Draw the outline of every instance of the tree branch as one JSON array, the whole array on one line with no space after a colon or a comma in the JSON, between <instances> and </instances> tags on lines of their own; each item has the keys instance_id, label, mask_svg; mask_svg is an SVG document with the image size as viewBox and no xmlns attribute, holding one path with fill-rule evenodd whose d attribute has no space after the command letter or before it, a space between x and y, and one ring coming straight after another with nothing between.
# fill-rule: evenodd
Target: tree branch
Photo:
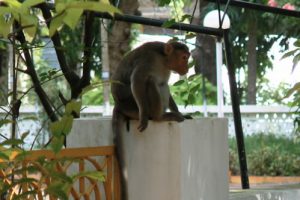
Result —
<instances>
[{"instance_id":1,"label":"tree branch","mask_svg":"<svg viewBox=\"0 0 300 200\"><path fill-rule=\"evenodd\" d=\"M26 45L26 40L23 32L21 31L19 31L17 37L16 37L22 45L24 47L22 47L25 58L25 62L27 67L27 70L26 70L31 78L32 81L36 92L45 110L51 121L57 121L58 119L54 111L53 110L51 105L48 100L47 95L43 89L38 78L37 74L35 70L34 64L31 57L29 50ZM18 29L20 26L17 22L16 25Z\"/></svg>"},{"instance_id":2,"label":"tree branch","mask_svg":"<svg viewBox=\"0 0 300 200\"><path fill-rule=\"evenodd\" d=\"M60 37L57 31L51 38L52 41L54 45L58 61L60 65L60 67L65 77L71 88L72 94L74 90L74 87L80 80L79 76L69 67L67 62L65 58L64 52L62 46ZM47 24L48 28L50 27L50 24L52 17L51 13L49 9L46 4L47 3L41 3L39 7L41 10L43 14L43 16Z\"/></svg>"},{"instance_id":3,"label":"tree branch","mask_svg":"<svg viewBox=\"0 0 300 200\"><path fill-rule=\"evenodd\" d=\"M77 89L78 94L73 94L75 95L74 98L77 98L81 92L83 88L89 85L90 83L90 78L91 80L90 74L92 63L92 52L93 38L94 40L93 33L93 29L94 15L92 12L88 12L85 16L85 20L84 39L84 51L83 74Z\"/></svg>"}]
</instances>

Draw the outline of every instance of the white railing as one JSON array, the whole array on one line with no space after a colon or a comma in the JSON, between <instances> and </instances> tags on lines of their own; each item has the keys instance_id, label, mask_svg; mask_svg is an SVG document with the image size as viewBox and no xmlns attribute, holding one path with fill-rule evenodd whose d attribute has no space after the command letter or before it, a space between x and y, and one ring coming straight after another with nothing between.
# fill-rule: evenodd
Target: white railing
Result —
<instances>
[{"instance_id":1,"label":"white railing","mask_svg":"<svg viewBox=\"0 0 300 200\"><path fill-rule=\"evenodd\" d=\"M249 135L255 133L271 133L285 135L289 136L292 135L294 127L293 122L296 116L296 115L292 112L296 110L286 106L252 106L249 105L240 107L243 126L243 130L245 135ZM41 122L31 119L26 119L30 116L34 116L38 117L41 110L37 110L34 106L28 106L20 108L20 119L25 119L27 120L19 120L18 127L20 135L21 134L27 131L30 131L30 136L26 139L31 141L42 126ZM89 107L84 107L81 113L81 117L85 118L94 117L102 117L104 112L106 113L105 116L110 116L112 112L112 107L108 108L104 108L101 106L87 106ZM207 113L207 117L217 117L218 107L216 106L209 106L205 107L201 106L179 106L180 111L184 113L192 113L197 111L201 113ZM223 109L224 115L229 121L229 135L234 135L234 127L232 111L232 106L224 106ZM10 130L9 126L5 126L0 129L0 133L8 137ZM5 112L0 108L0 119L5 116ZM1 136L0 139L1 142Z\"/></svg>"}]
</instances>

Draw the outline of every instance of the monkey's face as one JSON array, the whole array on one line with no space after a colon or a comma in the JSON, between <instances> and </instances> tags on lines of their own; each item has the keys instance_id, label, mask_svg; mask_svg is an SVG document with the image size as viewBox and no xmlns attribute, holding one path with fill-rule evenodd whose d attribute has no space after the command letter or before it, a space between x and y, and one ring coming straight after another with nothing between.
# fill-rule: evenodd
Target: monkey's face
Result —
<instances>
[{"instance_id":1,"label":"monkey's face","mask_svg":"<svg viewBox=\"0 0 300 200\"><path fill-rule=\"evenodd\" d=\"M181 75L183 75L187 73L188 71L188 60L190 56L190 53L185 51L180 51L176 50L173 54L171 59L169 59L173 61L174 62L170 63L171 65L171 70L175 71L176 72Z\"/></svg>"}]
</instances>

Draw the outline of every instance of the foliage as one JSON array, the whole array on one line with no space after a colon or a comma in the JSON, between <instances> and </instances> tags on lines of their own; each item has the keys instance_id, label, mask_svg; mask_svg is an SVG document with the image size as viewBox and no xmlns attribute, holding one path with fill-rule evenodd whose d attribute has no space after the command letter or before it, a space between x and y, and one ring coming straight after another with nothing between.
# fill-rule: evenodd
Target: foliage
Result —
<instances>
[{"instance_id":1,"label":"foliage","mask_svg":"<svg viewBox=\"0 0 300 200\"><path fill-rule=\"evenodd\" d=\"M299 140L300 136L300 82L298 82L288 91L285 97L287 98L291 96L293 96L293 100L291 104L292 107L297 107L297 110L295 111L296 117L294 121L295 130L296 134L298 137ZM294 44L294 45L296 48L295 49L291 51L286 53L283 57L284 58L291 56L294 56L293 63L293 70L300 61L300 39L298 39Z\"/></svg>"},{"instance_id":2,"label":"foliage","mask_svg":"<svg viewBox=\"0 0 300 200\"><path fill-rule=\"evenodd\" d=\"M25 140L29 133L29 131L22 134L21 135L20 139L5 139L0 144L0 169L5 171L4 176L0 184L0 195L3 199L9 190L19 191L13 197L13 199L27 199L34 198L38 191L33 186L43 182L47 179L51 179L51 183L45 187L45 192L53 197L57 197L60 199L68 199L67 193L68 194L72 185L81 177L87 177L99 181L104 181L105 174L100 171L86 171L76 174L67 175L66 172L57 171L57 164L69 162L67 165L77 161L74 159L64 158L49 160L42 156L35 161L33 165L24 165L25 158L30 158L31 152L22 148L25 144ZM81 107L81 101L71 101L66 106L64 114L60 120L55 122L51 123L50 128L52 135L50 146L54 153L59 153L64 143L64 138L68 135L71 130L74 116L79 114ZM4 119L0 119L0 127L18 122L3 118ZM31 178L39 174L41 174L40 178ZM27 191L21 188L29 187Z\"/></svg>"},{"instance_id":3,"label":"foliage","mask_svg":"<svg viewBox=\"0 0 300 200\"><path fill-rule=\"evenodd\" d=\"M294 42L294 45L295 49L284 54L282 58L283 59L291 56L295 57L293 59L293 69L295 69L296 65L299 63L300 59L300 39L298 39L298 40Z\"/></svg>"},{"instance_id":4,"label":"foliage","mask_svg":"<svg viewBox=\"0 0 300 200\"><path fill-rule=\"evenodd\" d=\"M170 87L171 94L174 98L177 104L188 106L186 105L202 105L203 103L203 80L201 75L197 75L192 75L183 79L180 80L173 84L174 85ZM212 85L206 80L204 80L206 83L205 87L206 89L205 93L207 100L209 100L208 104L216 104L216 87Z\"/></svg>"},{"instance_id":5,"label":"foliage","mask_svg":"<svg viewBox=\"0 0 300 200\"><path fill-rule=\"evenodd\" d=\"M267 53L275 42L279 40L281 48L280 50L283 51L287 49L289 45L289 38L294 37L298 37L300 34L300 28L296 25L298 22L297 18L278 15L260 11L255 11L251 9L238 8L234 7L229 7L228 12L231 22L230 37L230 41L233 41L232 48L232 54L237 76L239 72L243 72L248 73L248 58L249 53L257 55L257 80L256 86L259 86L258 82L264 77L266 70L273 67L271 60L274 56L273 55L269 56ZM245 98L247 95L247 89L248 84L246 75L246 79L238 80L243 82L237 84L242 87L239 90L241 99L240 102L245 103ZM255 29L254 34L257 40L257 45L253 52L249 52L247 51L250 32ZM284 7L285 4L289 3L294 5L297 10L300 2L296 0L283 0L278 2L278 7ZM202 11L201 16L204 17L210 10L216 9L216 3L211 3ZM249 2L263 4L267 5L269 0L249 0Z\"/></svg>"},{"instance_id":6,"label":"foliage","mask_svg":"<svg viewBox=\"0 0 300 200\"><path fill-rule=\"evenodd\" d=\"M248 167L248 171L250 175L256 175L261 176L265 175L274 176L300 176L300 159L299 155L300 153L299 144L295 142L292 138L288 138L287 136L283 136L265 133L259 133L251 135L245 137L245 145L247 156ZM230 169L233 174L239 174L239 169L238 160L236 144L236 138L229 138L230 165Z\"/></svg>"},{"instance_id":7,"label":"foliage","mask_svg":"<svg viewBox=\"0 0 300 200\"><path fill-rule=\"evenodd\" d=\"M80 115L81 105L81 95L85 88L90 85L91 76L90 73L92 69L99 72L100 61L99 54L100 44L99 29L100 21L96 19L93 13L88 11L101 12L107 12L113 15L120 12L117 8L113 6L106 0L97 1L93 0L55 0L53 5L49 5L47 0L2 0L0 3L0 34L1 40L12 45L14 54L13 59L13 70L16 74L21 73L26 75L31 79L32 86L24 92L18 93L16 87L14 87L12 101L8 108L6 117L0 120L0 127L4 125L9 124L15 127L18 122L19 110L23 100L32 90L36 93L46 113L51 121L50 128L52 136L48 143L53 151L57 154L63 146L66 137L69 133L72 127L73 119ZM70 177L63 173L55 171L57 161L51 161L40 158L40 169L34 169L30 166L24 167L23 162L29 152L23 149L25 143L25 139L29 132L23 133L20 139L15 139L15 131L13 131L12 138L8 138L1 134L4 139L0 145L1 152L0 157L1 161L0 165L0 169L12 170L5 178L6 182L1 181L0 188L1 196L10 189L16 186L31 185L36 183L40 180L26 176L19 178L18 174L24 174L41 170L44 175L51 179L52 183L46 190L46 192L61 199L68 199L67 194L71 184L82 175L94 179L103 180L103 174L99 174L91 172L86 172ZM58 61L60 69L56 69L39 60L34 59L34 55L40 47L44 48L43 37L48 37L53 45ZM27 199L36 194L36 190L25 191L20 187L19 194L13 199ZM58 84L58 78L65 82L70 92L70 95L60 91L60 87L49 86L49 84ZM80 76L77 70L82 67L82 76ZM55 99L60 99L60 103L55 102ZM97 25L98 29L92 29ZM44 69L45 66L50 68ZM16 75L14 81L16 83Z\"/></svg>"},{"instance_id":8,"label":"foliage","mask_svg":"<svg viewBox=\"0 0 300 200\"><path fill-rule=\"evenodd\" d=\"M66 25L73 29L75 28L80 18L84 11L88 11L109 12L111 13L120 12L119 10L107 3L100 2L82 1L69 1L55 0L55 7L56 13L50 23L49 32L49 37L53 36L56 31L64 25ZM1 7L0 12L1 16L0 21L1 26L0 33L3 37L7 37L9 34L14 20L21 24L22 27L24 27L24 30L30 38L31 42L35 36L37 30L38 24L38 18L31 13L30 9L38 4L45 3L45 0L28 0L21 3L16 0L3 0L2 2L6 4L9 7Z\"/></svg>"},{"instance_id":9,"label":"foliage","mask_svg":"<svg viewBox=\"0 0 300 200\"><path fill-rule=\"evenodd\" d=\"M0 23L3 25L0 29L0 36L9 39L15 49L15 51L21 58L26 67L20 71L26 74L31 78L35 91L52 122L55 121L60 117L54 111L59 109L50 101L51 99L47 97L47 93L41 85L49 73L45 74L41 73L42 78L37 77L38 63L31 57L31 51L41 44L40 39L46 36L50 37L54 46L62 74L70 88L70 94L67 96L60 91L56 92L64 105L73 99L77 99L83 88L90 84L90 72L93 68L99 75L100 60L99 55L100 44L99 41L99 25L100 21L95 19L94 14L87 12L89 11L114 13L121 13L118 9L113 6L107 1L97 1L71 0L67 1L57 0L54 3L54 10L52 10L45 0L29 0L22 2L15 0L10 1L5 0L0 3ZM83 70L82 76L79 76L77 71L81 66ZM98 26L97 30L92 28Z\"/></svg>"},{"instance_id":10,"label":"foliage","mask_svg":"<svg viewBox=\"0 0 300 200\"><path fill-rule=\"evenodd\" d=\"M269 80L265 79L266 78L261 78L258 82L257 87L258 91L257 92L257 104L262 105L288 105L289 103L287 100L283 99L290 87L290 84L281 82L276 88L273 86L269 84Z\"/></svg>"},{"instance_id":11,"label":"foliage","mask_svg":"<svg viewBox=\"0 0 300 200\"><path fill-rule=\"evenodd\" d=\"M76 101L72 100L74 101L69 102L66 106L65 112L61 119L57 121L52 123L50 126L50 130L52 134L51 147L52 150L56 153L58 153L62 148L64 144L64 141L66 137L70 132L71 131L74 117L75 115L75 117L80 115L81 105L81 101Z\"/></svg>"},{"instance_id":12,"label":"foliage","mask_svg":"<svg viewBox=\"0 0 300 200\"><path fill-rule=\"evenodd\" d=\"M38 194L37 186L41 186L40 183L44 187L45 195L48 195L52 197L56 197L63 200L69 199L67 194L69 193L72 186L80 177L86 177L98 181L104 181L105 177L104 173L100 171L86 171L76 174L68 174L58 169L57 166L61 166L61 168L70 166L73 163L77 163L77 159L64 158L48 159L43 156L41 156L35 160L27 161L27 165L25 165L24 159L29 158L30 160L31 152L23 152L17 149L13 152L6 149L2 149L8 156L4 158L4 156L1 157L1 161L0 170L5 170L4 176L0 184L0 194L2 198L22 199L35 199ZM8 191L14 191L14 194L9 194ZM48 181L48 184L42 184ZM14 176L14 180L10 178Z\"/></svg>"}]
</instances>

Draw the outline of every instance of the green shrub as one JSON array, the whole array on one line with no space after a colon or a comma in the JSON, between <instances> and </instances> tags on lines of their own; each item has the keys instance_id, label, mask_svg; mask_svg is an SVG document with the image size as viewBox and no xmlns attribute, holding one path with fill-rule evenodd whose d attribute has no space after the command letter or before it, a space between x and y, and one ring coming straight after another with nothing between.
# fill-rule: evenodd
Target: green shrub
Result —
<instances>
[{"instance_id":1,"label":"green shrub","mask_svg":"<svg viewBox=\"0 0 300 200\"><path fill-rule=\"evenodd\" d=\"M249 175L256 175L261 176L265 175L274 176L300 176L300 155L299 144L295 143L292 139L285 136L277 136L273 134L264 134L260 133L245 137L245 144L247 157L248 171ZM238 157L235 138L229 138L229 143L230 165L230 169L233 174L239 174L239 166Z\"/></svg>"}]
</instances>

